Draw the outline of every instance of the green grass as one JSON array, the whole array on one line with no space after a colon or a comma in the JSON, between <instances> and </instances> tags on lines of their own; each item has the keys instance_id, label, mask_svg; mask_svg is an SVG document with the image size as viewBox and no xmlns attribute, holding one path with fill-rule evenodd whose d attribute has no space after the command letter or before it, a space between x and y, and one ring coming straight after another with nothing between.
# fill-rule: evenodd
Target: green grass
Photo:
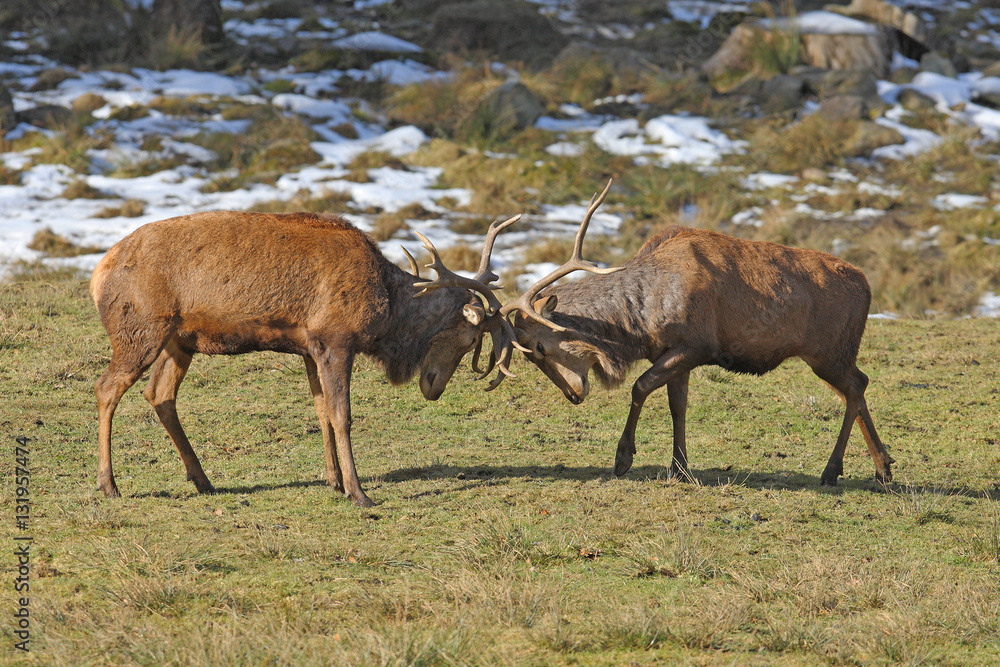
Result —
<instances>
[{"instance_id":1,"label":"green grass","mask_svg":"<svg viewBox=\"0 0 1000 667\"><path fill-rule=\"evenodd\" d=\"M1000 328L995 320L870 322L859 363L872 379L867 397L877 426L896 461L896 483L881 491L859 434L852 435L839 488L820 488L817 481L839 428L842 404L798 361L758 380L704 367L693 374L687 442L695 483L666 482L671 430L664 392L650 398L640 423L635 468L619 480L609 471L628 405L628 387L595 393L574 408L537 371L518 360L513 377L489 395L461 369L439 403L424 402L414 385L392 389L364 358L357 363L353 392L355 454L363 484L379 506L361 511L323 485L322 443L300 361L284 354L196 359L180 394L180 416L219 495L197 496L172 446L137 386L122 401L115 423L113 455L123 499L109 502L96 494L96 419L92 386L108 361L109 348L83 282L51 278L0 285L0 380L6 391L0 418L9 445L17 435L31 438L33 563L31 602L34 665L576 664L991 665L1000 660L1000 516L996 471L1000 463ZM14 459L9 447L0 471L10 481ZM8 480L0 494L9 513L14 491ZM9 584L0 589L5 610L15 605ZM5 649L0 662L13 665L20 657ZM11 623L2 624L3 642L12 645ZM4 578L12 580L11 558L4 559Z\"/></svg>"}]
</instances>

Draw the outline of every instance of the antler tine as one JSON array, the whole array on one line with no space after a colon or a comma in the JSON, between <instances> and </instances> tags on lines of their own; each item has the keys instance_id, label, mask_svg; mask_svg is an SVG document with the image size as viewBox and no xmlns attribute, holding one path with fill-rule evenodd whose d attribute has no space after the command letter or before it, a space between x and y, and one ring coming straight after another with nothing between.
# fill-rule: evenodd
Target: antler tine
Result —
<instances>
[{"instance_id":1,"label":"antler tine","mask_svg":"<svg viewBox=\"0 0 1000 667\"><path fill-rule=\"evenodd\" d=\"M589 206L575 238L574 247L571 257L567 262L532 285L527 291L514 301L507 304L500 310L505 319L508 314L515 310L519 311L526 317L534 320L558 332L566 329L546 319L535 312L532 304L538 293L561 278L576 270L584 270L598 274L608 274L621 270L621 267L609 268L599 268L596 263L582 259L582 249L583 241L593 215L605 199L613 182L609 180L608 184L600 195L595 194L592 198Z\"/></svg>"},{"instance_id":2,"label":"antler tine","mask_svg":"<svg viewBox=\"0 0 1000 667\"><path fill-rule=\"evenodd\" d=\"M419 268L413 256L405 247L406 246L400 246L407 258L411 269L412 275L420 280L422 278L419 272Z\"/></svg>"},{"instance_id":3,"label":"antler tine","mask_svg":"<svg viewBox=\"0 0 1000 667\"><path fill-rule=\"evenodd\" d=\"M522 214L518 214L502 222L499 217L491 223L484 244L481 259L478 270L474 278L487 284L499 279L499 276L493 273L491 267L491 255L495 240L500 231L520 220Z\"/></svg>"},{"instance_id":4,"label":"antler tine","mask_svg":"<svg viewBox=\"0 0 1000 667\"><path fill-rule=\"evenodd\" d=\"M416 296L420 296L434 289L445 287L459 287L473 290L483 295L490 310L496 313L502 306L492 290L497 288L479 280L467 278L451 271L444 265L437 250L427 237L418 231L414 231L422 242L425 249L432 255L433 261L425 266L435 270L439 276L436 280L415 283L414 287L423 288Z\"/></svg>"}]
</instances>

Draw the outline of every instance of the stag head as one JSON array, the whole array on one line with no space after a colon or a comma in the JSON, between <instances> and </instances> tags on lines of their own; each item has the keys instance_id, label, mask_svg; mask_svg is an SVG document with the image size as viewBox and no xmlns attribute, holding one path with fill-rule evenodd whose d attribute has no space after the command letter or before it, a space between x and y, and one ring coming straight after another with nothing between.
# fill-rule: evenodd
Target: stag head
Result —
<instances>
[{"instance_id":1,"label":"stag head","mask_svg":"<svg viewBox=\"0 0 1000 667\"><path fill-rule=\"evenodd\" d=\"M427 399L437 401L464 355L474 349L472 366L482 380L495 368L499 369L498 376L487 386L487 391L497 387L505 375L511 375L508 366L515 345L514 333L509 321L501 315L502 306L493 292L502 286L492 284L499 278L491 269L491 255L496 237L502 230L518 221L521 216L517 215L502 222L499 218L490 225L484 244L480 264L475 276L468 278L455 273L446 267L434 245L421 232L415 232L433 259L426 267L436 270L437 280L417 282L413 285L421 289L417 297L443 287L456 287L472 290L478 297L474 296L463 307L457 321L446 327L434 338L420 374L421 391ZM484 371L479 366L484 333L489 333L493 341L488 365ZM413 258L404 248L414 276L420 278L419 271Z\"/></svg>"},{"instance_id":2,"label":"stag head","mask_svg":"<svg viewBox=\"0 0 1000 667\"><path fill-rule=\"evenodd\" d=\"M574 332L554 323L551 318L558 304L556 295L538 296L542 290L573 271L582 270L598 274L610 274L621 268L599 268L595 263L582 259L582 245L592 217L607 196L611 186L610 180L602 192L593 196L575 239L574 247L571 257L566 263L537 282L516 300L503 306L501 313L505 320L512 312L515 316L513 323L515 339L529 361L536 365L564 394L574 404L580 404L589 392L589 373L592 367L600 362L600 354L597 348L580 339Z\"/></svg>"}]
</instances>

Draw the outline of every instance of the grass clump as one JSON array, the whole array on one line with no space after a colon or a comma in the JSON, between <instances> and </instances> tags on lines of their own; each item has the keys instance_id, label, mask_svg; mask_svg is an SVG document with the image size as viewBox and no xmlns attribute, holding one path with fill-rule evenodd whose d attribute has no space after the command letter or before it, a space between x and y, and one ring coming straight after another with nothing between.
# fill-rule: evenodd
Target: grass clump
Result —
<instances>
[{"instance_id":1,"label":"grass clump","mask_svg":"<svg viewBox=\"0 0 1000 667\"><path fill-rule=\"evenodd\" d=\"M137 199L128 199L118 206L111 206L105 207L92 216L96 218L129 217L138 217L144 214L145 210L145 201Z\"/></svg>"},{"instance_id":2,"label":"grass clump","mask_svg":"<svg viewBox=\"0 0 1000 667\"><path fill-rule=\"evenodd\" d=\"M108 198L108 195L89 185L85 179L81 178L77 178L70 182L63 191L60 196L66 199L99 199Z\"/></svg>"},{"instance_id":3,"label":"grass clump","mask_svg":"<svg viewBox=\"0 0 1000 667\"><path fill-rule=\"evenodd\" d=\"M192 142L214 151L218 156L213 168L227 172L206 186L206 191L221 191L237 189L254 182L273 184L282 175L304 165L318 162L321 158L309 144L317 138L311 127L299 118L285 116L270 106L261 106L253 109L250 115L251 123L244 133L237 135L226 133L203 134L192 138Z\"/></svg>"},{"instance_id":4,"label":"grass clump","mask_svg":"<svg viewBox=\"0 0 1000 667\"><path fill-rule=\"evenodd\" d=\"M403 207L393 212L384 212L375 219L371 235L373 239L379 242L388 240L398 232L410 229L406 223L407 219L421 219L434 216L418 203L414 203Z\"/></svg>"},{"instance_id":5,"label":"grass clump","mask_svg":"<svg viewBox=\"0 0 1000 667\"><path fill-rule=\"evenodd\" d=\"M62 235L56 234L49 227L45 227L34 234L27 248L42 253L48 257L75 257L80 255L104 252L101 248L93 246L81 246Z\"/></svg>"},{"instance_id":6,"label":"grass clump","mask_svg":"<svg viewBox=\"0 0 1000 667\"><path fill-rule=\"evenodd\" d=\"M257 203L247 210L271 213L313 212L318 213L340 213L345 212L351 199L350 192L325 189L318 195L314 195L308 190L304 189L297 192L290 200L275 200Z\"/></svg>"}]
</instances>

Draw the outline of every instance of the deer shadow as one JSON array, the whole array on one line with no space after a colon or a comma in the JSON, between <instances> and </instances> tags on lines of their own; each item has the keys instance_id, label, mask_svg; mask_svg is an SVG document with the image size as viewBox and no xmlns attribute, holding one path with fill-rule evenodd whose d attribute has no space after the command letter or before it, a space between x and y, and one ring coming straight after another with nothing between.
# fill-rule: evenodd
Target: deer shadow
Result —
<instances>
[{"instance_id":1,"label":"deer shadow","mask_svg":"<svg viewBox=\"0 0 1000 667\"><path fill-rule=\"evenodd\" d=\"M820 485L820 476L785 470L766 472L721 468L691 469L688 479L670 480L668 467L654 465L632 466L623 478L638 481L689 484L710 487L739 486L759 490L812 490L823 495L840 495L851 490L866 490L874 493L955 496L981 498L984 493L963 487L928 485L920 486L895 482L883 485L872 476L867 478L841 478L835 487ZM403 468L392 471L379 477L382 483L455 478L469 482L464 488L490 483L503 479L527 478L537 480L551 480L608 481L615 478L611 467L587 466L577 467L560 465L544 466L456 466L435 464L431 466ZM1000 490L999 486L994 488L994 497Z\"/></svg>"}]
</instances>

